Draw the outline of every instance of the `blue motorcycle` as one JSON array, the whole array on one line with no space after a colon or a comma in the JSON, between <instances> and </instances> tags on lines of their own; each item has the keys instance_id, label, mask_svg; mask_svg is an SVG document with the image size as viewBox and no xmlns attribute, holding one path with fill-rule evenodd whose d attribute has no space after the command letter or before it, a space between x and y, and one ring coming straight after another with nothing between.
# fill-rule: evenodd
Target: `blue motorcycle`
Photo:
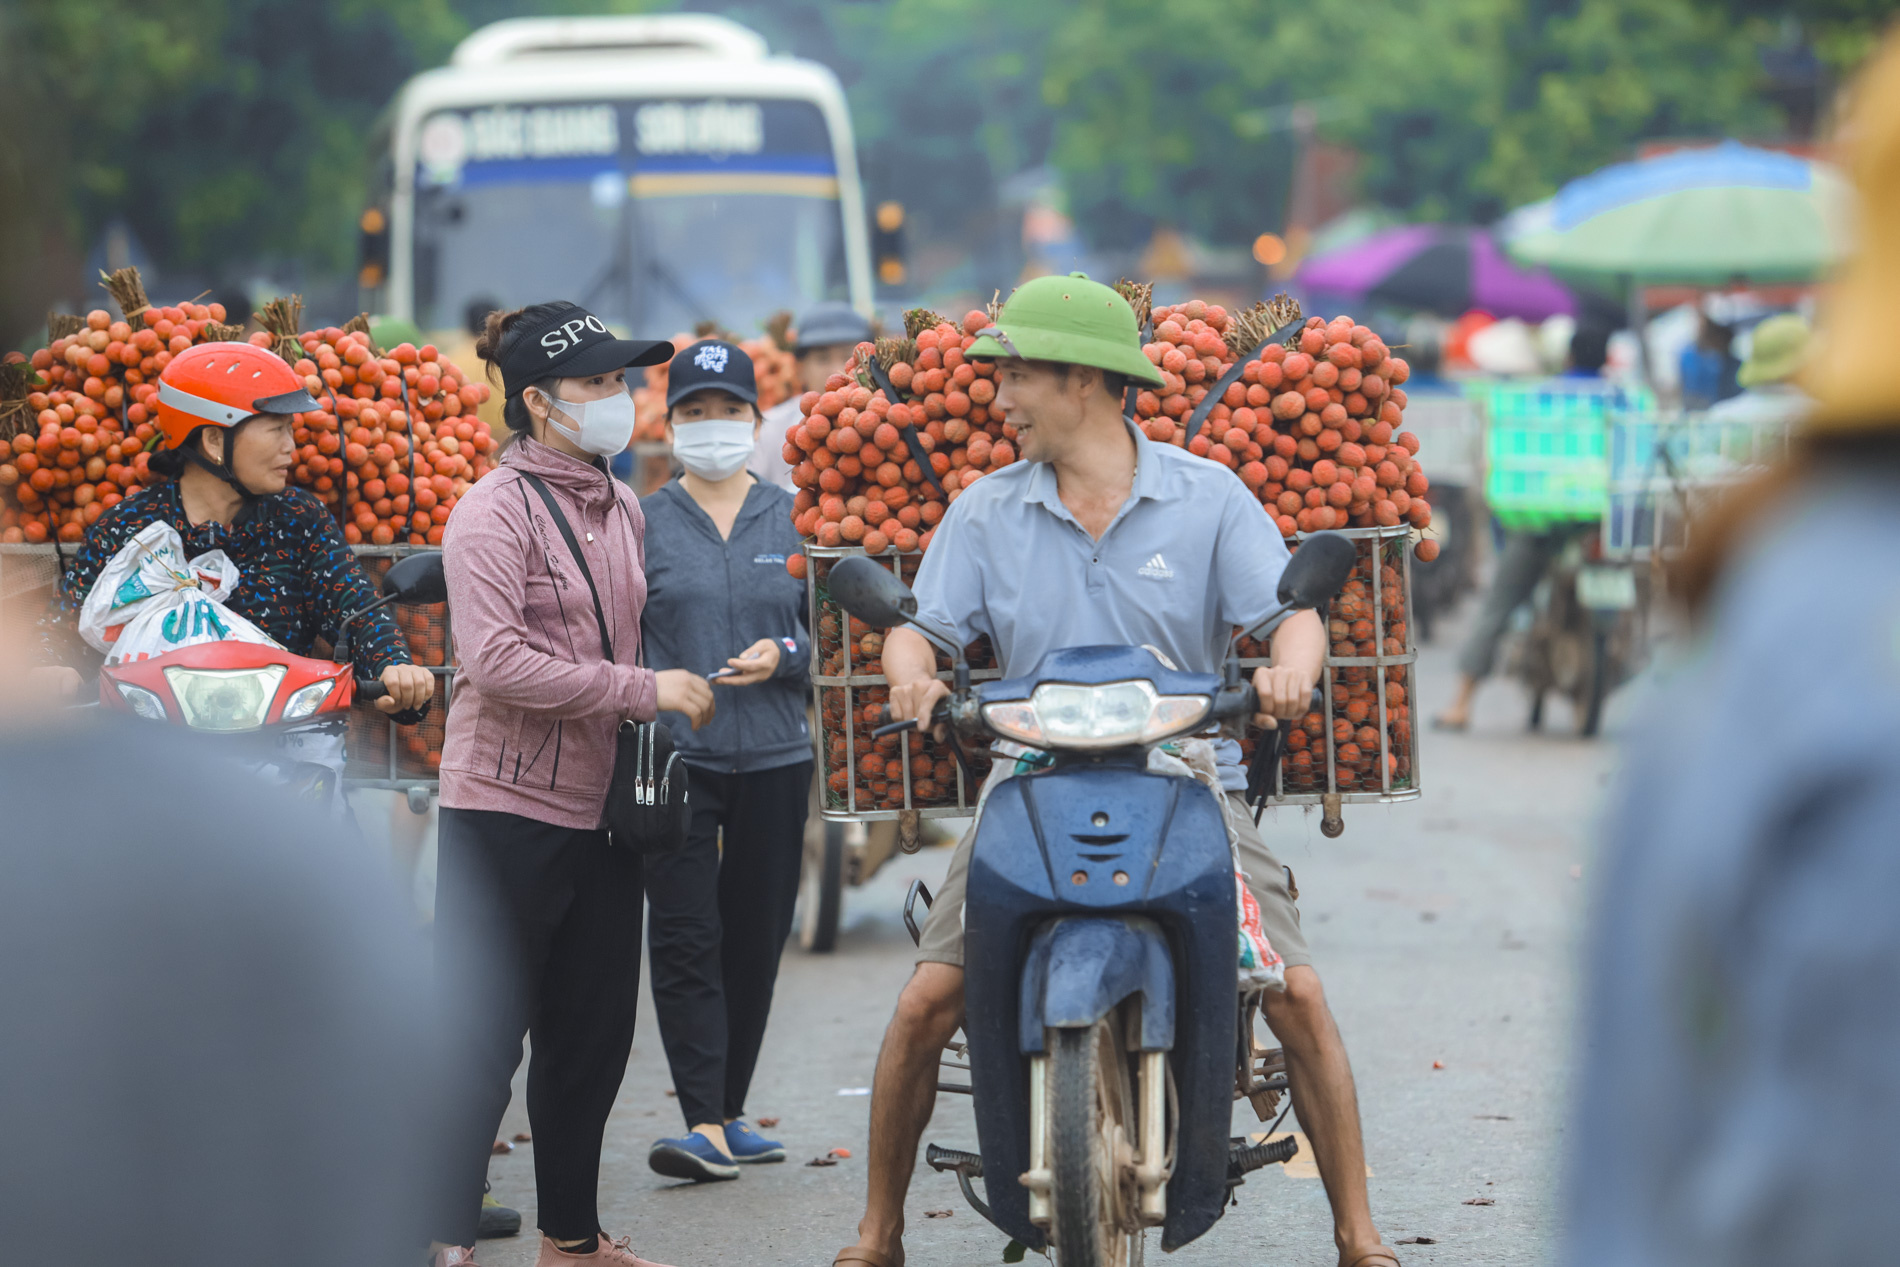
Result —
<instances>
[{"instance_id":1,"label":"blue motorcycle","mask_svg":"<svg viewBox=\"0 0 1900 1267\"><path fill-rule=\"evenodd\" d=\"M1200 780L1149 771L1151 749L1218 724L1243 725L1258 703L1231 650L1220 674L1178 672L1143 647L1095 646L1054 651L1029 675L971 687L959 648L916 619L916 597L889 570L853 557L830 571L830 594L846 611L877 628L909 623L953 657L953 692L936 714L961 742L1005 740L1038 754L1024 772L991 785L980 810L965 904L965 1041L970 1086L976 1113L979 1153L929 1146L928 1164L957 1174L967 1201L997 1228L1033 1250L1052 1248L1061 1267L1126 1267L1141 1260L1146 1229L1160 1227L1164 1251L1187 1245L1213 1226L1247 1171L1292 1157L1292 1139L1252 1145L1229 1137L1233 1101L1248 1097L1264 1121L1286 1089L1283 1060L1253 1038L1260 994L1239 984L1234 863L1222 805ZM1341 589L1356 562L1350 540L1323 532L1305 539L1280 579L1277 606L1259 628L1294 610L1318 608ZM1263 794L1280 754L1272 742L1260 744L1249 779L1250 795Z\"/></svg>"}]
</instances>

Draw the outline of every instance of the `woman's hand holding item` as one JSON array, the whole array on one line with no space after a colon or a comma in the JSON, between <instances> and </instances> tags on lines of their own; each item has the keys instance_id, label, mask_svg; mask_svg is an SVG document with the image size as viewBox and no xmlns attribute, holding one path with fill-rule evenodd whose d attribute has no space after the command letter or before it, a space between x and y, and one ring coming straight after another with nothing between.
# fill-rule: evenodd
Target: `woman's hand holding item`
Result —
<instances>
[{"instance_id":1,"label":"woman's hand holding item","mask_svg":"<svg viewBox=\"0 0 1900 1267\"><path fill-rule=\"evenodd\" d=\"M661 711L675 711L685 715L695 731L710 721L715 711L713 693L707 681L691 670L673 669L656 672L657 707Z\"/></svg>"},{"instance_id":2,"label":"woman's hand holding item","mask_svg":"<svg viewBox=\"0 0 1900 1267\"><path fill-rule=\"evenodd\" d=\"M732 686L750 685L767 680L777 671L783 650L776 640L768 638L760 640L749 647L740 656L729 659L727 663L734 672L718 680L724 684Z\"/></svg>"}]
</instances>

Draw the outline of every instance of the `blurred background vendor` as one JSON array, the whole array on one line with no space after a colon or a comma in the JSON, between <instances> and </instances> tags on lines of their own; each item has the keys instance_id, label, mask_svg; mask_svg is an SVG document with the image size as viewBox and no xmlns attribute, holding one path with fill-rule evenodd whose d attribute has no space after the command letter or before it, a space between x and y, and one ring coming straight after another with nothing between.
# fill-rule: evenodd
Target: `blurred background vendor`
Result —
<instances>
[{"instance_id":1,"label":"blurred background vendor","mask_svg":"<svg viewBox=\"0 0 1900 1267\"><path fill-rule=\"evenodd\" d=\"M850 305L839 300L817 304L798 317L794 350L798 369L798 385L787 399L765 412L748 468L761 482L792 490L791 465L785 461L782 452L788 427L800 420L799 397L806 390L821 390L830 375L843 372L858 343L874 338L872 325Z\"/></svg>"}]
</instances>

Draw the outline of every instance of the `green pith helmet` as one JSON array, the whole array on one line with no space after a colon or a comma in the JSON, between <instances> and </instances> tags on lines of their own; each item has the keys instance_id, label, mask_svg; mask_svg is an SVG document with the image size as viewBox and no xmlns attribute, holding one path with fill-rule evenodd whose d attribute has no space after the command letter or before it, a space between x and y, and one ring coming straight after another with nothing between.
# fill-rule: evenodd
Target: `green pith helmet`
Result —
<instances>
[{"instance_id":1,"label":"green pith helmet","mask_svg":"<svg viewBox=\"0 0 1900 1267\"><path fill-rule=\"evenodd\" d=\"M1164 381L1158 368L1142 353L1138 326L1131 305L1113 289L1077 273L1064 277L1048 276L1029 281L1017 289L1006 302L994 326L982 333L966 354L973 358L1015 358L1087 365L1122 374L1142 383L1159 387Z\"/></svg>"},{"instance_id":2,"label":"green pith helmet","mask_svg":"<svg viewBox=\"0 0 1900 1267\"><path fill-rule=\"evenodd\" d=\"M1806 321L1797 313L1782 313L1764 320L1755 327L1750 355L1736 375L1740 387L1750 388L1784 381L1793 377L1801 368L1807 352L1811 333Z\"/></svg>"}]
</instances>

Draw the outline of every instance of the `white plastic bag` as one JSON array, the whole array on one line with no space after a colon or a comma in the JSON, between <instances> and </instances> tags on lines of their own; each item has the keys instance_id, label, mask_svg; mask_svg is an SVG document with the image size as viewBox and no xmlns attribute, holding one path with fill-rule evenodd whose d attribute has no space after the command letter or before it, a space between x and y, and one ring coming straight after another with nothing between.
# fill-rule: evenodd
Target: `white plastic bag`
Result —
<instances>
[{"instance_id":1,"label":"white plastic bag","mask_svg":"<svg viewBox=\"0 0 1900 1267\"><path fill-rule=\"evenodd\" d=\"M210 551L187 561L179 532L167 523L155 521L129 540L105 566L82 605L78 630L90 645L105 654L107 665L141 660L205 642L232 640L280 646L258 626L223 605L240 580L238 566L222 551Z\"/></svg>"}]
</instances>

